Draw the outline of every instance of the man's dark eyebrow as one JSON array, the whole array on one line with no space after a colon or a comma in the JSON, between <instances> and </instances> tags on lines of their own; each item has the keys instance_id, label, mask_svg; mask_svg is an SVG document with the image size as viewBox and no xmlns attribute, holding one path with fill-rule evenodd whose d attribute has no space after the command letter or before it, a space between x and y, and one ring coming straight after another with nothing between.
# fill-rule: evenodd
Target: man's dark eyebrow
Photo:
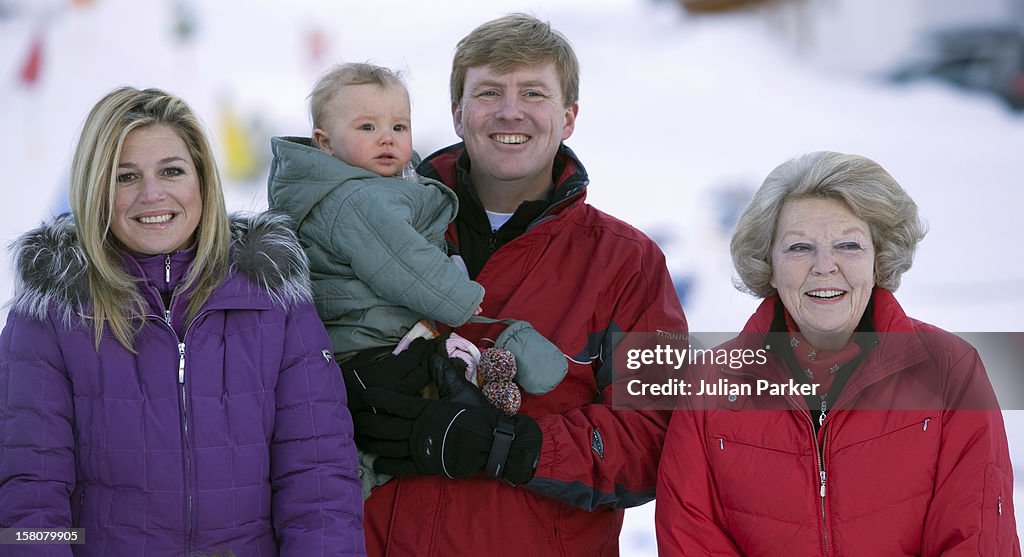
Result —
<instances>
[{"instance_id":1,"label":"man's dark eyebrow","mask_svg":"<svg viewBox=\"0 0 1024 557\"><path fill-rule=\"evenodd\" d=\"M473 91L484 87L501 87L505 84L494 80L483 80L474 86ZM526 87L548 88L548 84L540 80L532 80L523 82L517 85L521 88Z\"/></svg>"}]
</instances>

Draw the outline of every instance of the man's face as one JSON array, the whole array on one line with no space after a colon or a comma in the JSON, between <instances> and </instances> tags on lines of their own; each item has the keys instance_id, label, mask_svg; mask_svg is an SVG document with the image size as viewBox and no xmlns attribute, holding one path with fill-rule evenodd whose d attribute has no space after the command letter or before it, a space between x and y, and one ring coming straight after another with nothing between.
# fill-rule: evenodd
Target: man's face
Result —
<instances>
[{"instance_id":1,"label":"man's face","mask_svg":"<svg viewBox=\"0 0 1024 557\"><path fill-rule=\"evenodd\" d=\"M465 142L472 162L471 172L476 188L486 188L514 186L529 194L546 191L551 186L553 161L561 142L569 138L573 132L578 105L565 106L561 81L554 63L524 66L507 73L499 73L486 66L473 67L467 71L463 87L464 94L460 105L453 105L454 130Z\"/></svg>"}]
</instances>

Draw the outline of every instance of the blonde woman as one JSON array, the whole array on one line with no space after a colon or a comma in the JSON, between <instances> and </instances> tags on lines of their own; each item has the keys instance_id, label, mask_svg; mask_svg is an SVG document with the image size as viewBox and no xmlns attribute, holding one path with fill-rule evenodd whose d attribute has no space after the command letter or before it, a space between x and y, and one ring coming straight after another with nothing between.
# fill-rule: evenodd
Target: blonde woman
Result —
<instances>
[{"instance_id":1,"label":"blonde woman","mask_svg":"<svg viewBox=\"0 0 1024 557\"><path fill-rule=\"evenodd\" d=\"M278 216L228 217L211 147L193 111L181 100L160 90L115 89L97 103L87 118L73 161L70 198L73 214L62 215L23 236L15 245L16 291L0 346L0 528L84 528L84 544L50 548L52 554L99 555L187 555L229 551L239 555L355 555L364 553L360 491L344 386L323 327L310 301L307 264L299 244ZM31 552L40 547L6 546Z\"/></svg>"}]
</instances>

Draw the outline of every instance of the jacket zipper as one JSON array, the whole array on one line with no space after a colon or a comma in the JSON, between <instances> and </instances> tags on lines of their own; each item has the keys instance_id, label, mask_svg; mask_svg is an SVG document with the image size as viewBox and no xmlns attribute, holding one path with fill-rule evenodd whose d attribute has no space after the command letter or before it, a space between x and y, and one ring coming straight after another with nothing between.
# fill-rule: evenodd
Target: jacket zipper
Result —
<instances>
[{"instance_id":1,"label":"jacket zipper","mask_svg":"<svg viewBox=\"0 0 1024 557\"><path fill-rule=\"evenodd\" d=\"M827 476L824 466L823 445L819 445L813 422L813 416L793 399L792 395L787 395L791 403L808 421L816 455L819 487L819 497L823 529L822 531L826 557L829 552L829 543L825 501L827 480ZM720 368L720 373L727 375L752 377L757 378L754 374L730 372ZM823 424L824 418L822 421L823 436L827 436L827 425ZM720 450L724 450L724 438L719 438Z\"/></svg>"},{"instance_id":2,"label":"jacket zipper","mask_svg":"<svg viewBox=\"0 0 1024 557\"><path fill-rule=\"evenodd\" d=\"M185 344L183 339L178 339L173 329L171 310L176 292L171 297L169 304L164 309L164 320L178 341L177 346L179 358L177 379L181 401L184 454L186 473L185 477L186 493L186 523L185 542L186 554L191 555L193 551L192 545L192 539L194 531L194 500L191 481L192 473L192 466L187 397L185 382ZM169 284L171 276L171 255L166 253L164 264L165 276L164 274L165 284Z\"/></svg>"},{"instance_id":3,"label":"jacket zipper","mask_svg":"<svg viewBox=\"0 0 1024 557\"><path fill-rule=\"evenodd\" d=\"M829 553L829 544L825 497L826 495L827 476L824 466L824 458L823 454L824 444L819 445L817 437L817 433L814 428L813 419L809 412L797 404L791 395L787 395L791 402L808 421L816 455L819 486L819 498L822 521L822 532L826 557ZM823 437L827 437L827 425L821 424Z\"/></svg>"},{"instance_id":4,"label":"jacket zipper","mask_svg":"<svg viewBox=\"0 0 1024 557\"><path fill-rule=\"evenodd\" d=\"M182 412L183 448L186 469L185 480L186 502L186 530L185 534L186 554L190 555L194 553L195 513L192 479L193 468L191 455L190 430L187 400L187 392L185 378L185 354L186 344L183 339L178 339L171 326L168 318L165 322L177 341L177 349L179 358L177 380ZM209 312L202 312L191 321L185 332L185 338L193 323L197 322L201 316Z\"/></svg>"},{"instance_id":5,"label":"jacket zipper","mask_svg":"<svg viewBox=\"0 0 1024 557\"><path fill-rule=\"evenodd\" d=\"M179 359L177 380L182 412L182 424L184 440L184 456L186 468L185 484L186 498L186 530L185 535L186 555L194 554L193 544L195 515L193 488L191 479L192 473L191 445L189 438L189 426L186 385L185 380L185 351L186 345L183 339L179 339L173 329L170 309L165 308L163 318L153 315L149 316L163 322L176 340ZM186 338L194 323L198 322L201 317L210 312L210 310L199 312L189 323L184 333L184 338ZM173 307L173 294L171 303Z\"/></svg>"},{"instance_id":6,"label":"jacket zipper","mask_svg":"<svg viewBox=\"0 0 1024 557\"><path fill-rule=\"evenodd\" d=\"M818 469L819 495L822 520L822 533L826 557L829 553L829 543L825 496L826 496L827 477L824 465L824 447L827 436L828 425L824 423L826 416L826 401L822 400L822 412L819 423L824 441L819 445L817 435L814 426L813 418L806 408L796 402L792 395L788 395L791 405L801 413L808 421L816 455ZM724 370L719 370L731 375L742 376L759 377L752 374L729 373ZM923 426L926 432L928 425L928 419ZM720 448L724 448L724 440L720 440L722 444Z\"/></svg>"},{"instance_id":7,"label":"jacket zipper","mask_svg":"<svg viewBox=\"0 0 1024 557\"><path fill-rule=\"evenodd\" d=\"M822 531L825 549L825 555L829 555L829 545L828 528L826 512L826 472L824 466L824 458L823 454L824 446L824 441L819 448L816 434L814 438L815 449L817 452L818 469L820 478L820 506L823 523L823 531ZM827 425L822 425L823 437L827 437ZM813 422L811 428L814 434L813 427ZM807 416L810 421L810 415Z\"/></svg>"},{"instance_id":8,"label":"jacket zipper","mask_svg":"<svg viewBox=\"0 0 1024 557\"><path fill-rule=\"evenodd\" d=\"M816 455L819 487L819 495L822 523L822 532L826 557L829 553L829 544L825 497L826 495L827 477L824 465L824 442L819 446L817 435L814 427L813 418L808 410L796 402L792 395L786 395L793 407L799 411L808 421ZM823 432L823 437L827 438L827 427L825 423L825 403L823 399L822 404L822 413L819 424ZM730 375L758 377L752 374L731 373L719 370ZM724 449L724 440L722 448Z\"/></svg>"},{"instance_id":9,"label":"jacket zipper","mask_svg":"<svg viewBox=\"0 0 1024 557\"><path fill-rule=\"evenodd\" d=\"M172 295L171 304L164 308L164 320L168 326L169 326L173 329L170 306L173 306L173 293ZM171 261L170 253L165 256L165 283L170 283ZM158 292L158 297L162 298Z\"/></svg>"},{"instance_id":10,"label":"jacket zipper","mask_svg":"<svg viewBox=\"0 0 1024 557\"><path fill-rule=\"evenodd\" d=\"M191 451L186 388L184 375L185 365L185 342L178 342L178 348L179 358L178 379L182 408L182 418L185 448L184 455L186 467L186 489L187 493L186 514L187 521L186 528L186 548L187 554L192 555L192 544L194 504L191 481L192 473Z\"/></svg>"}]
</instances>

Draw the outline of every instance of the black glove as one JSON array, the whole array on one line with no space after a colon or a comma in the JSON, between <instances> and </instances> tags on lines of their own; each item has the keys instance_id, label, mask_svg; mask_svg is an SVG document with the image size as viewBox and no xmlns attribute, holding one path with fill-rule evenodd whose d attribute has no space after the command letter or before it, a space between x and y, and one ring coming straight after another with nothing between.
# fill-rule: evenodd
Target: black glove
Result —
<instances>
[{"instance_id":1,"label":"black glove","mask_svg":"<svg viewBox=\"0 0 1024 557\"><path fill-rule=\"evenodd\" d=\"M354 415L357 445L366 452L379 455L374 465L375 471L396 476L441 475L450 478L465 478L482 471L489 477L503 479L513 484L523 484L531 479L539 457L542 440L540 428L534 419L524 414L508 417L492 406L474 407L445 400L430 400L407 396L371 388L365 394L366 401L376 408L378 413L365 412Z\"/></svg>"},{"instance_id":2,"label":"black glove","mask_svg":"<svg viewBox=\"0 0 1024 557\"><path fill-rule=\"evenodd\" d=\"M363 398L366 389L373 388L383 389L409 395L416 394L435 378L430 369L430 361L437 349L437 341L418 338L411 342L407 349L396 355L389 355L382 359L365 363L360 362L358 356L352 361L348 361L340 366L342 370L348 396L348 407L353 413L370 409L370 405Z\"/></svg>"},{"instance_id":3,"label":"black glove","mask_svg":"<svg viewBox=\"0 0 1024 557\"><path fill-rule=\"evenodd\" d=\"M428 368L431 376L437 388L439 398L446 401L461 404L468 407L492 407L479 387L465 379L464 363L460 360L433 354L428 361Z\"/></svg>"}]
</instances>

